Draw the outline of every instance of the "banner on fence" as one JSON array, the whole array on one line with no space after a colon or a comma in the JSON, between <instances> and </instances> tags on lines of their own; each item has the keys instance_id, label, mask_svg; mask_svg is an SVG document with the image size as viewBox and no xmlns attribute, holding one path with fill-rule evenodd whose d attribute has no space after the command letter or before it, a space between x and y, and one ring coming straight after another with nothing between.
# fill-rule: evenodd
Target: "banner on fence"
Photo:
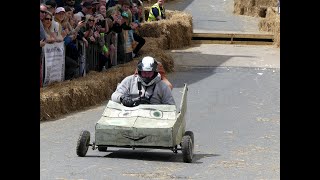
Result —
<instances>
[{"instance_id":1,"label":"banner on fence","mask_svg":"<svg viewBox=\"0 0 320 180\"><path fill-rule=\"evenodd\" d=\"M45 86L53 82L59 82L64 81L65 73L65 49L64 42L60 42L58 43L46 44L43 48L43 52L45 57L44 66L45 75L43 85Z\"/></svg>"}]
</instances>

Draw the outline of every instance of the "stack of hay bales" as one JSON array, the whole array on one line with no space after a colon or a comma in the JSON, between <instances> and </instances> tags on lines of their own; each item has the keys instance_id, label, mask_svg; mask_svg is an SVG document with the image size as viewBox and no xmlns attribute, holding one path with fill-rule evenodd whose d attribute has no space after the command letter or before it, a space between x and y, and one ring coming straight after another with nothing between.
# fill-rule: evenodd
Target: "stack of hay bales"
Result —
<instances>
[{"instance_id":1,"label":"stack of hay bales","mask_svg":"<svg viewBox=\"0 0 320 180\"><path fill-rule=\"evenodd\" d=\"M134 73L138 59L135 59L128 63L117 66L100 73L92 71L87 74L87 76L75 79L71 81L66 81L52 84L46 87L40 89L40 121L49 120L60 117L62 115L89 107L91 106L100 104L109 99L116 88L117 84L121 82L122 79L129 75ZM165 70L168 72L174 71L174 62L172 57L164 52L165 50L187 46L191 44L192 30L192 15L177 11L171 12L167 12L167 20L163 20L155 22L151 22L143 23L141 29L137 32L145 38L146 42L140 51L143 57L148 55L154 57L163 64Z\"/></svg>"},{"instance_id":2,"label":"stack of hay bales","mask_svg":"<svg viewBox=\"0 0 320 180\"><path fill-rule=\"evenodd\" d=\"M192 22L192 16L189 14L184 12L167 10L166 15L167 19L159 21L151 22L145 22L142 26L138 31L139 34L144 37L160 38L158 44L163 49L171 49L184 47L190 45L193 31ZM148 12L148 10L145 11Z\"/></svg>"},{"instance_id":3,"label":"stack of hay bales","mask_svg":"<svg viewBox=\"0 0 320 180\"><path fill-rule=\"evenodd\" d=\"M265 17L265 13L268 7L276 7L277 5L277 0L234 0L234 12L235 14L252 16L255 17L259 16L260 17Z\"/></svg>"},{"instance_id":4,"label":"stack of hay bales","mask_svg":"<svg viewBox=\"0 0 320 180\"><path fill-rule=\"evenodd\" d=\"M261 31L265 31L272 32L274 35L274 45L276 45L276 47L280 47L280 17L277 12L277 10L278 0L234 0L234 12L235 14L252 16L255 17L260 17L262 18L260 22L259 23L259 30Z\"/></svg>"},{"instance_id":5,"label":"stack of hay bales","mask_svg":"<svg viewBox=\"0 0 320 180\"><path fill-rule=\"evenodd\" d=\"M274 44L278 47L280 47L280 17L277 12L277 9L272 7L268 7L266 14L266 18L262 19L259 23L259 30L263 31L272 32L274 35Z\"/></svg>"}]
</instances>

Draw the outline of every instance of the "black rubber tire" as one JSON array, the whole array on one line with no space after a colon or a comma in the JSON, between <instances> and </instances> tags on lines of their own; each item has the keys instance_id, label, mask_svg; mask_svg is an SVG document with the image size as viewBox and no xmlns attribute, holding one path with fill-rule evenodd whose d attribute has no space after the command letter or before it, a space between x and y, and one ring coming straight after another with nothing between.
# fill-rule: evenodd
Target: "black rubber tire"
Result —
<instances>
[{"instance_id":1,"label":"black rubber tire","mask_svg":"<svg viewBox=\"0 0 320 180\"><path fill-rule=\"evenodd\" d=\"M85 156L88 150L90 141L90 132L85 130L84 130L82 131L81 132L79 138L77 142L77 146L76 151L78 156L83 157Z\"/></svg>"},{"instance_id":2,"label":"black rubber tire","mask_svg":"<svg viewBox=\"0 0 320 180\"><path fill-rule=\"evenodd\" d=\"M181 141L182 149L183 161L187 163L191 163L192 162L193 154L193 143L191 137L188 135L186 135L182 137L182 143Z\"/></svg>"},{"instance_id":3,"label":"black rubber tire","mask_svg":"<svg viewBox=\"0 0 320 180\"><path fill-rule=\"evenodd\" d=\"M195 144L194 141L194 135L192 131L185 131L184 135L189 135L191 138L193 145Z\"/></svg>"},{"instance_id":4,"label":"black rubber tire","mask_svg":"<svg viewBox=\"0 0 320 180\"><path fill-rule=\"evenodd\" d=\"M98 151L102 152L106 152L107 150L107 146L98 146Z\"/></svg>"}]
</instances>

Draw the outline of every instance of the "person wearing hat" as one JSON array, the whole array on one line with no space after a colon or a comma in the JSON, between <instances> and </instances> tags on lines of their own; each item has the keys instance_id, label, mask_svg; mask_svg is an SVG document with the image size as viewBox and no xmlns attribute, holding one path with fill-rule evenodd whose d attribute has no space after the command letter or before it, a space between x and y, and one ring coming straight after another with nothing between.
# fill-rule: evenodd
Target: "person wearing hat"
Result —
<instances>
[{"instance_id":1,"label":"person wearing hat","mask_svg":"<svg viewBox=\"0 0 320 180\"><path fill-rule=\"evenodd\" d=\"M74 14L74 15L76 22L78 22L82 20L80 19L84 17L88 14L92 15L90 14L92 14L92 9L93 7L91 2L85 2L82 4L82 8L81 11L77 12L79 13Z\"/></svg>"},{"instance_id":2,"label":"person wearing hat","mask_svg":"<svg viewBox=\"0 0 320 180\"><path fill-rule=\"evenodd\" d=\"M95 0L91 3L92 5L92 14L96 15L96 14L99 9L100 3L96 0Z\"/></svg>"},{"instance_id":3,"label":"person wearing hat","mask_svg":"<svg viewBox=\"0 0 320 180\"><path fill-rule=\"evenodd\" d=\"M63 30L62 21L63 21L65 17L64 18L65 14L65 9L63 7L60 7L56 8L54 19L58 24L57 41L61 41L65 38L68 33L68 31L64 29Z\"/></svg>"}]
</instances>

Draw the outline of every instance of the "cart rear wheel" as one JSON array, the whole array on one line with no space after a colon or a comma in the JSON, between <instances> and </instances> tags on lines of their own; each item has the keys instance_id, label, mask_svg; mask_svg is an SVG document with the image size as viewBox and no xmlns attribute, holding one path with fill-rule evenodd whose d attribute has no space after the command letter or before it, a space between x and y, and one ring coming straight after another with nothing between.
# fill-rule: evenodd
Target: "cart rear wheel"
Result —
<instances>
[{"instance_id":1,"label":"cart rear wheel","mask_svg":"<svg viewBox=\"0 0 320 180\"><path fill-rule=\"evenodd\" d=\"M98 151L105 152L107 151L107 146L98 146Z\"/></svg>"},{"instance_id":2,"label":"cart rear wheel","mask_svg":"<svg viewBox=\"0 0 320 180\"><path fill-rule=\"evenodd\" d=\"M90 141L90 132L85 130L81 131L77 144L77 146L76 151L78 156L83 157L85 156L88 150Z\"/></svg>"},{"instance_id":3,"label":"cart rear wheel","mask_svg":"<svg viewBox=\"0 0 320 180\"><path fill-rule=\"evenodd\" d=\"M185 131L184 135L187 135L191 137L192 143L193 145L194 143L194 135L192 131Z\"/></svg>"},{"instance_id":4,"label":"cart rear wheel","mask_svg":"<svg viewBox=\"0 0 320 180\"><path fill-rule=\"evenodd\" d=\"M193 154L193 146L194 148L193 143L191 137L188 135L186 135L182 137L182 141L181 146L182 144L182 149L183 161L187 163L191 163L192 162Z\"/></svg>"}]
</instances>

